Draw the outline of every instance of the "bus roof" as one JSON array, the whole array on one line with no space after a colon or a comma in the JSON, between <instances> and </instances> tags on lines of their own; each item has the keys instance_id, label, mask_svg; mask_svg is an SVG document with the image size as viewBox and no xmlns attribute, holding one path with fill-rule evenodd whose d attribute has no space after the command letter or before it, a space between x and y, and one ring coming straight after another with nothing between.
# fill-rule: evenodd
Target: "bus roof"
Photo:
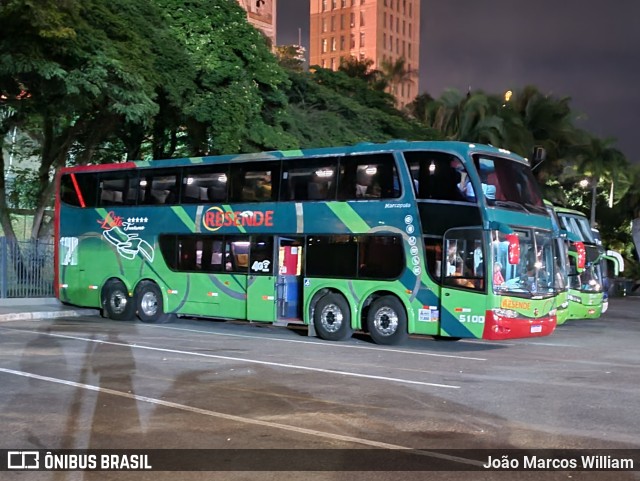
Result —
<instances>
[{"instance_id":1,"label":"bus roof","mask_svg":"<svg viewBox=\"0 0 640 481\"><path fill-rule=\"evenodd\" d=\"M274 160L304 157L316 157L342 155L352 155L362 153L378 153L398 151L425 150L435 150L452 154L456 154L464 160L471 154L480 154L507 157L517 162L529 164L528 160L507 150L494 147L489 145L455 141L417 141L394 140L384 143L374 143L364 142L349 146L304 149L253 153L167 159L160 159L147 161L143 160L111 164L92 165L64 168L63 172L91 171L127 168L152 168L175 167L205 163L221 163Z\"/></svg>"}]
</instances>

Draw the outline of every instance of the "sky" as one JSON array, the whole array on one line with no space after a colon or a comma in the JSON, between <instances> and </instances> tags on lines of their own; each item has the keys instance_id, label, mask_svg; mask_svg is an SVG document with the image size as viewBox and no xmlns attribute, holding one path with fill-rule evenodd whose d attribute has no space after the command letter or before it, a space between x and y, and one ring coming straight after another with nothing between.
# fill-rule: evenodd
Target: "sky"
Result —
<instances>
[{"instance_id":1,"label":"sky","mask_svg":"<svg viewBox=\"0 0 640 481\"><path fill-rule=\"evenodd\" d=\"M438 98L449 87L465 92L470 88L492 94L519 90L528 85L534 85L542 92L557 98L569 97L572 112L577 116L575 125L599 137L616 139L613 146L619 148L630 162L640 163L640 154L634 143L640 132L640 0L421 0L420 90ZM277 0L277 44L297 44L300 27L303 46L309 47L309 0Z\"/></svg>"}]
</instances>

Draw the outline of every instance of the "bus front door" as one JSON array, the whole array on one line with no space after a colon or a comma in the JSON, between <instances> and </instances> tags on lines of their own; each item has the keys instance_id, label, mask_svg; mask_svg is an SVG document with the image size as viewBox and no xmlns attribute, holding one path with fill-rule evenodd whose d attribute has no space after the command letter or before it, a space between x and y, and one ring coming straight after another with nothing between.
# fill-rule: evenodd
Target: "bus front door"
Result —
<instances>
[{"instance_id":1,"label":"bus front door","mask_svg":"<svg viewBox=\"0 0 640 481\"><path fill-rule=\"evenodd\" d=\"M448 231L444 237L440 319L440 334L445 337L460 338L482 338L483 334L487 295L485 256L482 230L475 228L456 228Z\"/></svg>"}]
</instances>

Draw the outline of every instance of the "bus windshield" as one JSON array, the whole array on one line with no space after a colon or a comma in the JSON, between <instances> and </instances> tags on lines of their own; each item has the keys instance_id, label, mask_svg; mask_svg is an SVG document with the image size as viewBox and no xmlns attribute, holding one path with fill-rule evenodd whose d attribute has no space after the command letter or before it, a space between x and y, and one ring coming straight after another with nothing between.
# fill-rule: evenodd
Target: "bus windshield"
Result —
<instances>
[{"instance_id":1,"label":"bus windshield","mask_svg":"<svg viewBox=\"0 0 640 481\"><path fill-rule=\"evenodd\" d=\"M575 274L569 276L569 287L582 292L593 293L602 292L602 276L600 263L595 263L587 266L581 273Z\"/></svg>"},{"instance_id":2,"label":"bus windshield","mask_svg":"<svg viewBox=\"0 0 640 481\"><path fill-rule=\"evenodd\" d=\"M528 165L499 157L492 157L481 155L474 155L474 161L477 167L481 182L482 191L486 200L489 205L545 214L546 210L540 190Z\"/></svg>"},{"instance_id":3,"label":"bus windshield","mask_svg":"<svg viewBox=\"0 0 640 481\"><path fill-rule=\"evenodd\" d=\"M498 294L507 294L521 297L544 296L550 296L556 293L556 284L555 275L556 263L554 254L556 253L552 237L546 232L529 229L516 229L513 234L508 234L498 231L492 231L493 281L494 292ZM517 241L512 237L517 235Z\"/></svg>"},{"instance_id":4,"label":"bus windshield","mask_svg":"<svg viewBox=\"0 0 640 481\"><path fill-rule=\"evenodd\" d=\"M582 216L574 215L564 213L558 216L562 228L574 234L585 243L596 244L596 238L590 226L589 221L586 217Z\"/></svg>"}]
</instances>

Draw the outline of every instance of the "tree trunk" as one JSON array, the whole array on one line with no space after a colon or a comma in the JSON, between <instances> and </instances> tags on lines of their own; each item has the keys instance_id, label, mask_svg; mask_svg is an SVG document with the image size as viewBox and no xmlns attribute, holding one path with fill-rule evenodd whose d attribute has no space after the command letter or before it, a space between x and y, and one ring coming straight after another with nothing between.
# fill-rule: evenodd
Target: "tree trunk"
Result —
<instances>
[{"instance_id":1,"label":"tree trunk","mask_svg":"<svg viewBox=\"0 0 640 481\"><path fill-rule=\"evenodd\" d=\"M6 198L6 190L5 167L3 152L5 132L0 131L0 207L0 224L6 238L11 241L15 241L16 239L15 233L12 224Z\"/></svg>"}]
</instances>

